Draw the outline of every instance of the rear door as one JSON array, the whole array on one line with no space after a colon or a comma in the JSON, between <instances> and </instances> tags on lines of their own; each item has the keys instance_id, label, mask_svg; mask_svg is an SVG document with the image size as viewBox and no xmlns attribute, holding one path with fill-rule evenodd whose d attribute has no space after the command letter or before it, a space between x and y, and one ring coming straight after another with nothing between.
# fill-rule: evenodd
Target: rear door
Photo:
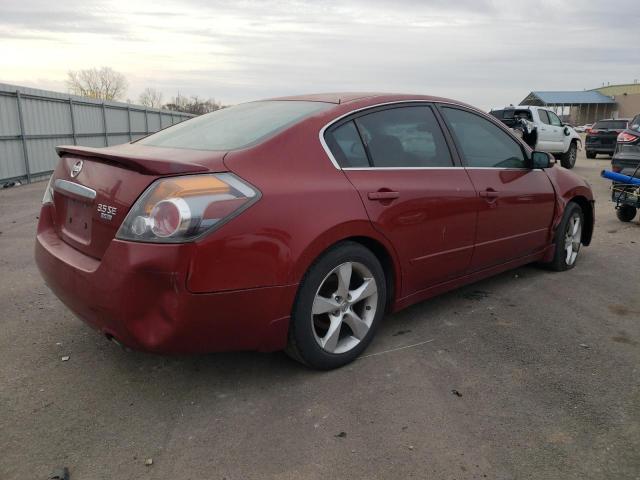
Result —
<instances>
[{"instance_id":1,"label":"rear door","mask_svg":"<svg viewBox=\"0 0 640 480\"><path fill-rule=\"evenodd\" d=\"M476 271L506 262L541 250L548 244L549 232L554 212L555 194L551 183L545 172L528 168L528 161L522 146L518 141L493 122L477 113L458 107L440 106L441 111L455 140L455 144L478 194L477 227L471 270Z\"/></svg>"},{"instance_id":2,"label":"rear door","mask_svg":"<svg viewBox=\"0 0 640 480\"><path fill-rule=\"evenodd\" d=\"M471 261L475 231L477 195L465 170L455 163L438 120L431 106L422 104L381 106L349 117L329 128L324 137L345 174L358 191L372 223L393 245L401 261L403 275L401 297L465 273Z\"/></svg>"}]
</instances>

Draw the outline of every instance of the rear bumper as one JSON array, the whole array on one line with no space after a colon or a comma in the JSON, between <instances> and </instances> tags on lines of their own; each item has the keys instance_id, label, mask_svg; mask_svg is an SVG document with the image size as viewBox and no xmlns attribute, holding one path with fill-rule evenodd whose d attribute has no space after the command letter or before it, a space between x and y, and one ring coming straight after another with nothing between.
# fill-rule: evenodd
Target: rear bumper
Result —
<instances>
[{"instance_id":1,"label":"rear bumper","mask_svg":"<svg viewBox=\"0 0 640 480\"><path fill-rule=\"evenodd\" d=\"M186 286L194 244L170 245L157 245L113 240L100 261L87 256L63 242L57 235L52 224L49 209L45 204L40 215L35 250L36 263L46 283L65 305L81 319L103 333L134 349L162 353L200 353L235 350L251 350L272 351L282 349L286 345L289 316L297 286L293 285L209 293L191 293Z\"/></svg>"},{"instance_id":2,"label":"rear bumper","mask_svg":"<svg viewBox=\"0 0 640 480\"><path fill-rule=\"evenodd\" d=\"M610 145L605 143L604 145L599 143L595 144L585 143L585 150L598 153L602 153L613 154L617 145L614 143Z\"/></svg>"}]
</instances>

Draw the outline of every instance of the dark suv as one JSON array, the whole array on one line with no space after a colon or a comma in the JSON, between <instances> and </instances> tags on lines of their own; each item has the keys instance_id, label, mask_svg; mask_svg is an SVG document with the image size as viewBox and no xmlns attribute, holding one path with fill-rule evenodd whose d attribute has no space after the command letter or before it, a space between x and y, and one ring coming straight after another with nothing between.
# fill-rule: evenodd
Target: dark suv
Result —
<instances>
[{"instance_id":1,"label":"dark suv","mask_svg":"<svg viewBox=\"0 0 640 480\"><path fill-rule=\"evenodd\" d=\"M619 134L627 128L629 123L629 119L604 119L595 123L586 133L585 145L586 157L590 159L594 159L598 153L613 155L616 147L616 140Z\"/></svg>"}]
</instances>

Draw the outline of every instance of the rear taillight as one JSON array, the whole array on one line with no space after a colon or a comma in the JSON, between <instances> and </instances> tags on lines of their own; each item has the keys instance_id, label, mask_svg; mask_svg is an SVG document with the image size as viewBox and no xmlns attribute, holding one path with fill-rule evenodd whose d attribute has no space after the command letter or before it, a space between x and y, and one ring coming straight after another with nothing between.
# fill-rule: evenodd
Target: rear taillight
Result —
<instances>
[{"instance_id":1,"label":"rear taillight","mask_svg":"<svg viewBox=\"0 0 640 480\"><path fill-rule=\"evenodd\" d=\"M587 129L586 130L586 134L592 134L594 133L594 129L593 128L589 128Z\"/></svg>"},{"instance_id":2,"label":"rear taillight","mask_svg":"<svg viewBox=\"0 0 640 480\"><path fill-rule=\"evenodd\" d=\"M627 143L636 141L639 137L630 133L626 132L623 132L619 134L617 138L617 142L622 143Z\"/></svg>"},{"instance_id":3,"label":"rear taillight","mask_svg":"<svg viewBox=\"0 0 640 480\"><path fill-rule=\"evenodd\" d=\"M143 194L134 205L123 222L117 234L117 238L125 240L161 243L179 243L193 240L219 227L254 203L260 196L259 191L229 172L219 174L193 175L161 179L153 183Z\"/></svg>"}]
</instances>

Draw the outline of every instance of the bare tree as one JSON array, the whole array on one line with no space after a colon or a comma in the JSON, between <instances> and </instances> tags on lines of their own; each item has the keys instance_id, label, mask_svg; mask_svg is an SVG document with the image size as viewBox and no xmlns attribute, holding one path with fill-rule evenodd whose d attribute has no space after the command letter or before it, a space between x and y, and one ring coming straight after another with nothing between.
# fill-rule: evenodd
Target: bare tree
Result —
<instances>
[{"instance_id":1,"label":"bare tree","mask_svg":"<svg viewBox=\"0 0 640 480\"><path fill-rule=\"evenodd\" d=\"M140 104L148 107L157 108L161 108L163 99L163 93L154 88L150 88L148 87L140 94L139 99Z\"/></svg>"},{"instance_id":2,"label":"bare tree","mask_svg":"<svg viewBox=\"0 0 640 480\"><path fill-rule=\"evenodd\" d=\"M170 103L168 103L163 107L170 110L189 113L199 115L215 111L225 107L221 105L221 103L216 101L212 98L202 100L197 96L193 96L189 98L178 94L177 96L172 98Z\"/></svg>"},{"instance_id":3,"label":"bare tree","mask_svg":"<svg viewBox=\"0 0 640 480\"><path fill-rule=\"evenodd\" d=\"M120 99L125 95L128 85L125 76L109 67L102 67L68 72L67 84L71 93L78 95L97 99L110 100L116 100Z\"/></svg>"}]
</instances>

